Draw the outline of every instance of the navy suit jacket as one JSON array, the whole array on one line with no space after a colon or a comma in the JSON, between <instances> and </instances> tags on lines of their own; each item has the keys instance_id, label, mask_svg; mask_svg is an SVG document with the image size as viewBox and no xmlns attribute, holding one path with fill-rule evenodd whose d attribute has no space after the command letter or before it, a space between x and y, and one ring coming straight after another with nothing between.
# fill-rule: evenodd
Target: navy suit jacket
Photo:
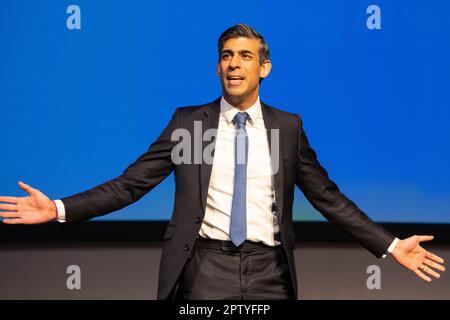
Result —
<instances>
[{"instance_id":1,"label":"navy suit jacket","mask_svg":"<svg viewBox=\"0 0 450 320\"><path fill-rule=\"evenodd\" d=\"M133 163L118 177L84 192L62 199L66 209L66 222L84 220L118 210L138 200L157 185L173 171L175 176L175 199L173 212L164 236L158 287L158 299L166 299L174 296L180 275L196 241L204 214L212 165L204 162L200 164L174 164L171 157L172 149L178 142L171 139L172 131L184 127L194 138L194 121L201 121L203 131L212 128L218 128L220 109L220 98L206 105L177 108L170 121L157 140ZM299 116L267 105L261 102L262 112L268 135L269 146L271 147L271 129L278 129L280 138L279 155L279 170L275 173L273 178L276 197L276 208L280 229L280 238L289 266L293 290L297 293L297 283L293 251L295 246L292 217L292 212L295 186L299 187L310 203L330 221L349 234L377 257L382 256L394 239L394 236L368 218L355 204L342 194L337 186L329 177L326 171L317 160L316 154L310 146ZM196 141L205 148L211 141Z\"/></svg>"}]
</instances>

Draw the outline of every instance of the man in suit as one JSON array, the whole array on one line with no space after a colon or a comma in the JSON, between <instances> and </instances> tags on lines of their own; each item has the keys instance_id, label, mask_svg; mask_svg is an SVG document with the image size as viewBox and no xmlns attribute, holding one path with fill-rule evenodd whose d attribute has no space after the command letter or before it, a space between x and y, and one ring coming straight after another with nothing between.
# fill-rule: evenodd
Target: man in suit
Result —
<instances>
[{"instance_id":1,"label":"man in suit","mask_svg":"<svg viewBox=\"0 0 450 320\"><path fill-rule=\"evenodd\" d=\"M390 254L402 265L426 281L431 281L430 275L439 278L439 271L444 271L443 259L421 248L420 242L432 240L432 236L414 236L401 241L374 222L341 192L318 161L315 152L310 146L299 116L274 108L259 100L260 82L269 75L271 68L268 46L261 35L247 25L239 24L228 29L220 36L218 45L219 55L217 74L221 81L222 97L211 103L199 106L178 108L166 128L148 150L133 163L118 177L84 192L53 202L39 191L21 182L18 184L29 193L28 197L0 197L0 217L6 218L3 223L42 223L53 220L64 222L84 220L118 210L138 200L174 171L176 184L174 209L164 237L158 288L158 299L180 298L191 299L294 299L298 294L293 252L295 243L292 220L292 208L295 186L299 187L316 209L378 257ZM192 138L199 127L203 133L199 139L178 141L185 133Z\"/></svg>"}]
</instances>

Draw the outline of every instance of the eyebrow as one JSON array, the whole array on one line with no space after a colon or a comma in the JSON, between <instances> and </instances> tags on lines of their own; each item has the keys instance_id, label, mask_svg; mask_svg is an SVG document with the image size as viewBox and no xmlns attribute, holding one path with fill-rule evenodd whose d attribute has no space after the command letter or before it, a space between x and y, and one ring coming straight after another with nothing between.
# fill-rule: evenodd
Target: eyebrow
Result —
<instances>
[{"instance_id":1,"label":"eyebrow","mask_svg":"<svg viewBox=\"0 0 450 320\"><path fill-rule=\"evenodd\" d=\"M249 50L243 49L241 50L240 50L237 52L241 55L248 54L254 55L254 53ZM221 55L225 53L234 54L234 52L230 49L224 49L223 51L222 49Z\"/></svg>"}]
</instances>

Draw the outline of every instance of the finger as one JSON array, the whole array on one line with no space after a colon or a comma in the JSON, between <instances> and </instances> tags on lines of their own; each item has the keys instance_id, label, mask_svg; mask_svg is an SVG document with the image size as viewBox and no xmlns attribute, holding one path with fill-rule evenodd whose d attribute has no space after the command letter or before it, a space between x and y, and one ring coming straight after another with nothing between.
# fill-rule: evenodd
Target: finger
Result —
<instances>
[{"instance_id":1,"label":"finger","mask_svg":"<svg viewBox=\"0 0 450 320\"><path fill-rule=\"evenodd\" d=\"M427 251L426 253L426 257L438 263L444 264L443 263L445 262L444 259L438 256Z\"/></svg>"},{"instance_id":2,"label":"finger","mask_svg":"<svg viewBox=\"0 0 450 320\"><path fill-rule=\"evenodd\" d=\"M21 214L17 212L0 212L0 217L3 218L14 218L21 217Z\"/></svg>"},{"instance_id":3,"label":"finger","mask_svg":"<svg viewBox=\"0 0 450 320\"><path fill-rule=\"evenodd\" d=\"M24 190L30 195L32 195L35 191L35 189L28 185L20 181L19 182L19 187L20 187Z\"/></svg>"},{"instance_id":4,"label":"finger","mask_svg":"<svg viewBox=\"0 0 450 320\"><path fill-rule=\"evenodd\" d=\"M435 269L439 270L443 272L445 271L445 267L437 263L436 263L429 259L425 259L424 261L424 265L425 264Z\"/></svg>"},{"instance_id":5,"label":"finger","mask_svg":"<svg viewBox=\"0 0 450 320\"><path fill-rule=\"evenodd\" d=\"M7 219L3 220L3 223L8 224L24 224L23 219L19 218L16 218L12 219Z\"/></svg>"},{"instance_id":6,"label":"finger","mask_svg":"<svg viewBox=\"0 0 450 320\"><path fill-rule=\"evenodd\" d=\"M436 278L440 278L440 274L435 271L431 268L427 266L423 266L425 267L421 270L424 272L429 273L427 274L431 275Z\"/></svg>"},{"instance_id":7,"label":"finger","mask_svg":"<svg viewBox=\"0 0 450 320\"><path fill-rule=\"evenodd\" d=\"M0 210L16 211L17 211L17 205L4 204L0 204Z\"/></svg>"},{"instance_id":8,"label":"finger","mask_svg":"<svg viewBox=\"0 0 450 320\"><path fill-rule=\"evenodd\" d=\"M13 203L18 203L19 198L15 197L0 196L0 202Z\"/></svg>"},{"instance_id":9,"label":"finger","mask_svg":"<svg viewBox=\"0 0 450 320\"><path fill-rule=\"evenodd\" d=\"M429 235L425 235L423 236L419 236L419 242L430 241L434 239L434 236Z\"/></svg>"},{"instance_id":10,"label":"finger","mask_svg":"<svg viewBox=\"0 0 450 320\"><path fill-rule=\"evenodd\" d=\"M419 269L418 269L414 271L415 274L422 279L428 282L431 282L431 278L422 273Z\"/></svg>"}]
</instances>

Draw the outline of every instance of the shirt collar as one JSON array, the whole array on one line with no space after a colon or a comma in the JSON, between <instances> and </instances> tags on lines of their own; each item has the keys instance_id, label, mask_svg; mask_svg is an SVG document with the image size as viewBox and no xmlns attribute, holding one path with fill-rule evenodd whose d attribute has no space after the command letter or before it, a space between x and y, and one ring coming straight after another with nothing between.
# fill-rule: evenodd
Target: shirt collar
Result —
<instances>
[{"instance_id":1,"label":"shirt collar","mask_svg":"<svg viewBox=\"0 0 450 320\"><path fill-rule=\"evenodd\" d=\"M228 123L232 123L232 121L237 113L241 111L237 108L236 108L226 101L222 95L222 97L220 103L220 111ZM252 106L245 110L248 114L250 118L249 121L251 125L254 125L255 121L261 116L261 105L259 97L258 97L256 101Z\"/></svg>"}]
</instances>

